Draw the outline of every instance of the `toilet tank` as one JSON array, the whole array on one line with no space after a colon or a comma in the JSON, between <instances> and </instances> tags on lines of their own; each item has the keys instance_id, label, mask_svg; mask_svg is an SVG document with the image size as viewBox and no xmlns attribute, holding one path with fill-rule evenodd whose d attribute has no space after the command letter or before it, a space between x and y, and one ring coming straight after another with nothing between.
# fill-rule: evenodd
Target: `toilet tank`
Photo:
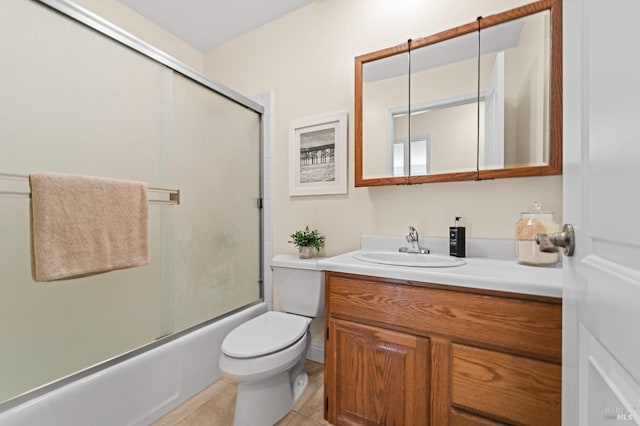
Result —
<instances>
[{"instance_id":1,"label":"toilet tank","mask_svg":"<svg viewBox=\"0 0 640 426\"><path fill-rule=\"evenodd\" d=\"M324 315L324 269L318 265L319 258L301 259L296 255L277 255L272 260L271 266L273 273L273 283L277 299L282 310L286 312L312 317Z\"/></svg>"}]
</instances>

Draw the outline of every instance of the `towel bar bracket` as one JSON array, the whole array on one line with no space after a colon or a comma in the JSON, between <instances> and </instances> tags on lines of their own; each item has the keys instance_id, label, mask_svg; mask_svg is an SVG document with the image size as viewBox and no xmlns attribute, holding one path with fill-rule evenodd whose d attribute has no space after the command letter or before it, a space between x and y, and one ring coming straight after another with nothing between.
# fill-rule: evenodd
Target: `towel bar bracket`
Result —
<instances>
[{"instance_id":1,"label":"towel bar bracket","mask_svg":"<svg viewBox=\"0 0 640 426\"><path fill-rule=\"evenodd\" d=\"M180 190L175 190L175 192L170 193L170 200L175 203L173 204L179 205L180 203Z\"/></svg>"}]
</instances>

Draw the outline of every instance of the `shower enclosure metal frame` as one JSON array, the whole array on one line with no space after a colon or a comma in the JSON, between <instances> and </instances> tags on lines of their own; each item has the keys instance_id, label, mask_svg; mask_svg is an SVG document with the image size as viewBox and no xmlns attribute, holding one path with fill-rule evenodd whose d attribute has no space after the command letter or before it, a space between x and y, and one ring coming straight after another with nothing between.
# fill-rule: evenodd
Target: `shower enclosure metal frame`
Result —
<instances>
[{"instance_id":1,"label":"shower enclosure metal frame","mask_svg":"<svg viewBox=\"0 0 640 426\"><path fill-rule=\"evenodd\" d=\"M174 71L192 81L224 97L233 102L259 114L260 119L259 162L259 197L256 201L256 206L259 210L259 282L259 299L218 316L185 329L159 338L150 343L71 374L0 403L0 413L59 388L158 347L259 303L264 302L264 231L265 211L263 207L264 189L264 147L265 131L264 114L265 110L263 106L247 97L209 78L157 48L143 41L102 18L66 0L30 0L44 5L56 12L107 37L128 48Z\"/></svg>"}]
</instances>

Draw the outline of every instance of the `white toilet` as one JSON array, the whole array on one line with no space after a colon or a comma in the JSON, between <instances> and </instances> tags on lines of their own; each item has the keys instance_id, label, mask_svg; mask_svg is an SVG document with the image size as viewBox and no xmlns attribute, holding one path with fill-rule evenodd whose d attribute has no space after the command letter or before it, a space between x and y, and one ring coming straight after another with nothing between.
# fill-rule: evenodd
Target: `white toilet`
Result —
<instances>
[{"instance_id":1,"label":"white toilet","mask_svg":"<svg viewBox=\"0 0 640 426\"><path fill-rule=\"evenodd\" d=\"M307 385L308 377L304 369L307 352L311 341L309 327L311 319L324 314L324 272L317 266L317 259L301 259L293 255L278 255L272 259L273 281L280 307L286 312L269 311L238 326L227 335L222 344L222 353L219 364L222 374L238 383L238 387L235 411L234 426L249 426L272 425L283 417L292 409Z\"/></svg>"}]
</instances>

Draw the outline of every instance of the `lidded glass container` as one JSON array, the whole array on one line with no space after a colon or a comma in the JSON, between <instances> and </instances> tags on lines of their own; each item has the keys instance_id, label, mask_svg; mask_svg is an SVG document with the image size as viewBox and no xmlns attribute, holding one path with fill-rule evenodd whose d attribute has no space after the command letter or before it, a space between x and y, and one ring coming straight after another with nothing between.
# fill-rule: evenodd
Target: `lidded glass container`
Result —
<instances>
[{"instance_id":1,"label":"lidded glass container","mask_svg":"<svg viewBox=\"0 0 640 426\"><path fill-rule=\"evenodd\" d=\"M534 211L522 212L519 220L516 225L516 255L519 263L536 266L545 265L550 265L558 262L559 258L559 253L545 253L540 251L540 247L536 242L536 234L547 234L559 232L560 226L554 221L553 212L542 212L538 202L534 202Z\"/></svg>"}]
</instances>

